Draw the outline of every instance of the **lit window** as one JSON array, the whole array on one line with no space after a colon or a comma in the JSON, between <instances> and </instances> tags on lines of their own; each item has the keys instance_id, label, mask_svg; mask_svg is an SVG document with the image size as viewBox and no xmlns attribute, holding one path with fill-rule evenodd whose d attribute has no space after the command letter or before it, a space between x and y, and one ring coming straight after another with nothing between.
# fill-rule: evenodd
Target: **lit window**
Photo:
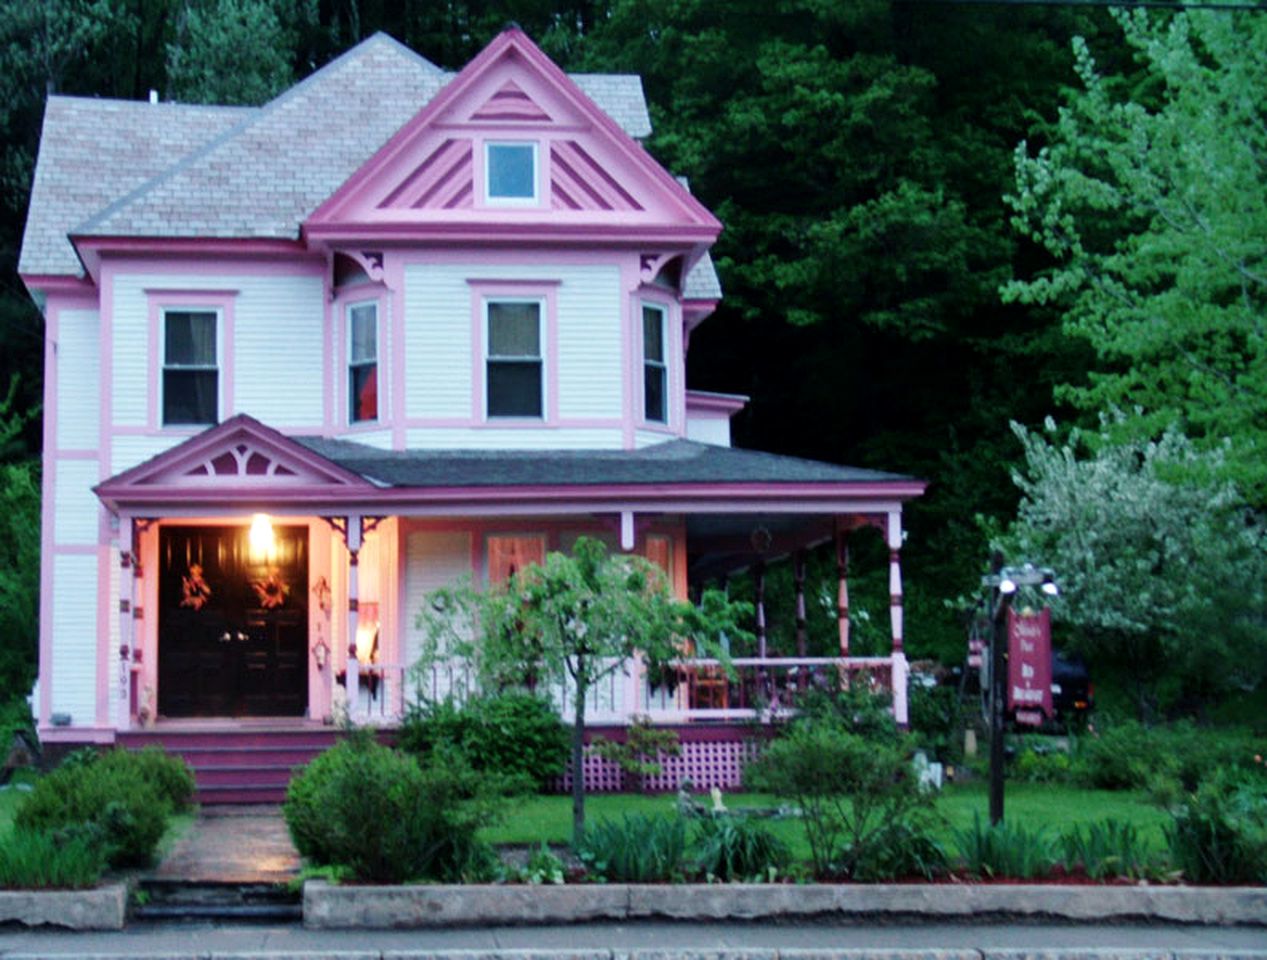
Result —
<instances>
[{"instance_id":1,"label":"lit window","mask_svg":"<svg viewBox=\"0 0 1267 960\"><path fill-rule=\"evenodd\" d=\"M207 425L216 423L218 419L217 313L213 311L167 310L164 314L164 358L162 374L162 417L164 425Z\"/></svg>"},{"instance_id":2,"label":"lit window","mask_svg":"<svg viewBox=\"0 0 1267 960\"><path fill-rule=\"evenodd\" d=\"M534 202L537 196L536 144L527 143L488 143L486 149L486 193L488 201Z\"/></svg>"},{"instance_id":3,"label":"lit window","mask_svg":"<svg viewBox=\"0 0 1267 960\"><path fill-rule=\"evenodd\" d=\"M668 375L665 346L665 325L666 311L660 307L643 305L644 413L645 420L663 423L667 422L667 382Z\"/></svg>"},{"instance_id":4,"label":"lit window","mask_svg":"<svg viewBox=\"0 0 1267 960\"><path fill-rule=\"evenodd\" d=\"M370 303L352 306L348 312L349 348L348 378L349 422L373 421L378 417L377 351L377 304Z\"/></svg>"},{"instance_id":5,"label":"lit window","mask_svg":"<svg viewBox=\"0 0 1267 960\"><path fill-rule=\"evenodd\" d=\"M487 302L487 387L486 408L488 417L541 417L543 409L541 310L541 301L522 301L508 300Z\"/></svg>"}]
</instances>

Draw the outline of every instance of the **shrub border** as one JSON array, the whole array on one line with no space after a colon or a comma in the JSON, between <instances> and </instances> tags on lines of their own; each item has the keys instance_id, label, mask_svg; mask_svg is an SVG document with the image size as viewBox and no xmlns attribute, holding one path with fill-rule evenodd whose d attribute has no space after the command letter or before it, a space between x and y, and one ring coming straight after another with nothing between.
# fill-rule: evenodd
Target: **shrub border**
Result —
<instances>
[{"instance_id":1,"label":"shrub border","mask_svg":"<svg viewBox=\"0 0 1267 960\"><path fill-rule=\"evenodd\" d=\"M336 886L321 880L304 884L303 905L304 926L316 929L411 928L549 923L656 918L683 920L765 919L812 916L846 918L891 916L942 919L1021 917L1068 920L1142 920L1210 925L1267 925L1267 887L1198 887L951 884L801 885L488 885Z\"/></svg>"},{"instance_id":2,"label":"shrub border","mask_svg":"<svg viewBox=\"0 0 1267 960\"><path fill-rule=\"evenodd\" d=\"M120 930L125 924L127 901L127 885L123 883L112 883L93 888L78 890L0 890L0 923L17 922L27 926L49 925L77 930Z\"/></svg>"}]
</instances>

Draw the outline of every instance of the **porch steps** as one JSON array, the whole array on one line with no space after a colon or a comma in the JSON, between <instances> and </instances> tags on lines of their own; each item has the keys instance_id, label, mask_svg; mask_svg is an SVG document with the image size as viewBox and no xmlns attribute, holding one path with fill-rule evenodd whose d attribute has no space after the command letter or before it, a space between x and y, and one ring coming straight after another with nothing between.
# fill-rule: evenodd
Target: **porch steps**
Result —
<instances>
[{"instance_id":1,"label":"porch steps","mask_svg":"<svg viewBox=\"0 0 1267 960\"><path fill-rule=\"evenodd\" d=\"M260 728L174 729L137 731L118 734L118 744L124 748L138 750L153 744L183 758L193 771L196 787L195 802L205 805L252 804L276 804L282 802L292 774L338 740L340 732L329 728L296 729L292 726L274 729Z\"/></svg>"},{"instance_id":2,"label":"porch steps","mask_svg":"<svg viewBox=\"0 0 1267 960\"><path fill-rule=\"evenodd\" d=\"M283 884L243 883L155 878L140 878L131 911L134 919L170 921L174 920L256 922L294 921L302 919L301 892L287 889Z\"/></svg>"}]
</instances>

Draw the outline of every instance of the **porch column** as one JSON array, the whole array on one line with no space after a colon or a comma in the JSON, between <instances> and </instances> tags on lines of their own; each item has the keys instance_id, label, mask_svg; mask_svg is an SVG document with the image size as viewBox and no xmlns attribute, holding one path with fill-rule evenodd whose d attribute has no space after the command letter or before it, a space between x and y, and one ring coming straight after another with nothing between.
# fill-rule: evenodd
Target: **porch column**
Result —
<instances>
[{"instance_id":1,"label":"porch column","mask_svg":"<svg viewBox=\"0 0 1267 960\"><path fill-rule=\"evenodd\" d=\"M359 664L356 645L359 615L359 583L358 562L362 539L362 516L357 514L347 516L346 543L349 557L348 584L348 630L346 675L345 679L348 716L349 720L355 720L359 714Z\"/></svg>"},{"instance_id":2,"label":"porch column","mask_svg":"<svg viewBox=\"0 0 1267 960\"><path fill-rule=\"evenodd\" d=\"M847 583L848 565L848 529L839 528L835 540L837 573L838 581L837 614L840 653L840 657L848 657L850 648L850 626Z\"/></svg>"},{"instance_id":3,"label":"porch column","mask_svg":"<svg viewBox=\"0 0 1267 960\"><path fill-rule=\"evenodd\" d=\"M116 730L127 730L131 724L131 658L134 636L133 624L134 618L133 610L135 593L135 580L140 574L137 538L132 518L126 515L120 515L118 532L120 551L119 603L119 635L116 716Z\"/></svg>"},{"instance_id":4,"label":"porch column","mask_svg":"<svg viewBox=\"0 0 1267 960\"><path fill-rule=\"evenodd\" d=\"M756 628L756 634L758 649L758 656L764 660L767 655L767 643L765 597L765 562L763 557L759 557L754 567L754 581Z\"/></svg>"},{"instance_id":5,"label":"porch column","mask_svg":"<svg viewBox=\"0 0 1267 960\"><path fill-rule=\"evenodd\" d=\"M903 652L903 623L902 590L900 563L900 550L902 543L902 533L900 511L896 510L888 512L887 529L887 539L890 555L890 586L891 608L892 653L896 655Z\"/></svg>"},{"instance_id":6,"label":"porch column","mask_svg":"<svg viewBox=\"0 0 1267 960\"><path fill-rule=\"evenodd\" d=\"M805 595L806 567L806 555L804 550L797 550L793 558L793 566L795 589L795 622L797 653L798 657L805 658L807 654L807 625Z\"/></svg>"}]
</instances>

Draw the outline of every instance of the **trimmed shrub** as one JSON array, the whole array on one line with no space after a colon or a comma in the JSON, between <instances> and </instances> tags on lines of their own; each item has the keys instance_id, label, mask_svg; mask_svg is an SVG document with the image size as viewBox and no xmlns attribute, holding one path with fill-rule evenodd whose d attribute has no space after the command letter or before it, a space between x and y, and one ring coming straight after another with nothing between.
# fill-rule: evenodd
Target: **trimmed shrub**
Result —
<instances>
[{"instance_id":1,"label":"trimmed shrub","mask_svg":"<svg viewBox=\"0 0 1267 960\"><path fill-rule=\"evenodd\" d=\"M1172 821L1165 830L1173 866L1181 871L1188 881L1198 883L1267 883L1267 793L1261 777L1250 777L1229 771L1219 771L1208 782L1189 794L1171 811Z\"/></svg>"},{"instance_id":2,"label":"trimmed shrub","mask_svg":"<svg viewBox=\"0 0 1267 960\"><path fill-rule=\"evenodd\" d=\"M412 706L402 722L397 741L399 748L420 758L443 746L460 751L473 769L499 774L510 786L517 782L525 789L542 790L564 773L569 749L568 732L548 700L526 692L508 692L470 699L460 706L449 700Z\"/></svg>"},{"instance_id":3,"label":"trimmed shrub","mask_svg":"<svg viewBox=\"0 0 1267 960\"><path fill-rule=\"evenodd\" d=\"M743 817L725 813L713 813L700 819L694 841L696 866L705 877L727 882L772 882L787 866L790 860L790 853L786 845L761 824Z\"/></svg>"},{"instance_id":4,"label":"trimmed shrub","mask_svg":"<svg viewBox=\"0 0 1267 960\"><path fill-rule=\"evenodd\" d=\"M1019 879L1029 879L1049 874L1057 862L1055 848L1043 829L1032 831L1020 824L1013 824L1005 820L994 826L984 825L978 815L974 814L973 826L956 832L956 839L966 872L974 878L997 877Z\"/></svg>"},{"instance_id":5,"label":"trimmed shrub","mask_svg":"<svg viewBox=\"0 0 1267 960\"><path fill-rule=\"evenodd\" d=\"M1068 753L1056 751L1048 752L1039 752L1032 749L1026 749L1018 755L1009 773L1010 778L1019 782L1036 783L1067 783L1073 778L1074 763Z\"/></svg>"},{"instance_id":6,"label":"trimmed shrub","mask_svg":"<svg viewBox=\"0 0 1267 960\"><path fill-rule=\"evenodd\" d=\"M499 804L488 788L488 778L470 768L463 756L443 748L435 750L422 764L414 757L378 744L369 732L360 732L317 757L300 775L292 779L282 811L298 850L317 866L345 867L356 880L381 883L400 883L414 880L467 881L488 879L493 873L495 856L476 836L478 829L495 817Z\"/></svg>"},{"instance_id":7,"label":"trimmed shrub","mask_svg":"<svg viewBox=\"0 0 1267 960\"><path fill-rule=\"evenodd\" d=\"M1101 822L1073 828L1062 836L1066 867L1070 869L1081 867L1089 878L1099 880L1114 877L1124 877L1132 879L1144 879L1154 875L1159 871L1156 858L1143 842L1135 825L1122 821L1110 819Z\"/></svg>"},{"instance_id":8,"label":"trimmed shrub","mask_svg":"<svg viewBox=\"0 0 1267 960\"><path fill-rule=\"evenodd\" d=\"M151 861L155 849L164 832L172 808L168 797L146 775L150 762L135 763L122 755L125 751L112 751L93 760L81 760L61 767L39 780L18 811L14 825L20 829L53 831L87 824L99 829L109 865L113 867L146 865Z\"/></svg>"},{"instance_id":9,"label":"trimmed shrub","mask_svg":"<svg viewBox=\"0 0 1267 960\"><path fill-rule=\"evenodd\" d=\"M821 877L854 876L887 825L905 821L914 811L929 806L932 800L919 789L902 743L897 737L859 733L849 725L852 718L862 717L868 727L875 721L867 713L842 714L832 709L797 721L745 770L745 782L752 788L789 799L800 808L815 873Z\"/></svg>"},{"instance_id":10,"label":"trimmed shrub","mask_svg":"<svg viewBox=\"0 0 1267 960\"><path fill-rule=\"evenodd\" d=\"M173 811L183 811L189 807L195 791L195 781L191 770L182 758L167 753L157 746L148 746L140 751L112 750L101 755L96 764L107 770L127 770L126 775L138 775L153 785L159 795L167 801Z\"/></svg>"},{"instance_id":11,"label":"trimmed shrub","mask_svg":"<svg viewBox=\"0 0 1267 960\"><path fill-rule=\"evenodd\" d=\"M1243 771L1262 771L1261 757L1267 752L1267 740L1244 729L1229 728L1219 729L1198 727L1189 720L1167 726L1145 727L1132 719L1113 724L1098 732L1079 738L1074 768L1076 779L1089 786L1108 790L1153 788L1167 781L1177 782L1182 790L1193 791L1218 769L1235 769Z\"/></svg>"},{"instance_id":12,"label":"trimmed shrub","mask_svg":"<svg viewBox=\"0 0 1267 960\"><path fill-rule=\"evenodd\" d=\"M99 882L106 864L106 855L99 831L82 829L55 832L16 828L0 846L0 888L13 889L54 888L77 889L95 886Z\"/></svg>"},{"instance_id":13,"label":"trimmed shrub","mask_svg":"<svg viewBox=\"0 0 1267 960\"><path fill-rule=\"evenodd\" d=\"M684 872L687 842L686 823L680 816L627 814L620 820L605 819L588 829L578 855L587 868L595 877L612 882L635 883L662 882L681 879Z\"/></svg>"}]
</instances>

